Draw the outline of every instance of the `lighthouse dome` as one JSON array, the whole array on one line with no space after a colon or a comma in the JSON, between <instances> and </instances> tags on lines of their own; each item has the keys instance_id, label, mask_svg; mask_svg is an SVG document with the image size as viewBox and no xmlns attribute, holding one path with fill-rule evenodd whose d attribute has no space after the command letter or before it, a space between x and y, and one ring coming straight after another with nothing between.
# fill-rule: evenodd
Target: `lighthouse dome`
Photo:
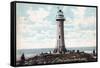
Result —
<instances>
[{"instance_id":1,"label":"lighthouse dome","mask_svg":"<svg viewBox=\"0 0 100 68\"><path fill-rule=\"evenodd\" d=\"M56 20L62 20L60 19L64 20L63 10L62 12L62 10L58 10L56 18Z\"/></svg>"},{"instance_id":2,"label":"lighthouse dome","mask_svg":"<svg viewBox=\"0 0 100 68\"><path fill-rule=\"evenodd\" d=\"M63 15L63 14L62 10L59 10L58 13L58 15Z\"/></svg>"}]
</instances>

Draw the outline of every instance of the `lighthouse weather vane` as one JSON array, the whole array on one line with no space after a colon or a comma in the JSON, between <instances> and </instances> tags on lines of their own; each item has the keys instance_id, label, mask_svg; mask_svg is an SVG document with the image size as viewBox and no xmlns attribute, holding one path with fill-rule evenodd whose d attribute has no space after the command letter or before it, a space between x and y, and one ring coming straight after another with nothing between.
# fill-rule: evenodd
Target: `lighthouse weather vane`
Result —
<instances>
[{"instance_id":1,"label":"lighthouse weather vane","mask_svg":"<svg viewBox=\"0 0 100 68\"><path fill-rule=\"evenodd\" d=\"M57 7L58 10L62 10L62 8L61 7Z\"/></svg>"}]
</instances>

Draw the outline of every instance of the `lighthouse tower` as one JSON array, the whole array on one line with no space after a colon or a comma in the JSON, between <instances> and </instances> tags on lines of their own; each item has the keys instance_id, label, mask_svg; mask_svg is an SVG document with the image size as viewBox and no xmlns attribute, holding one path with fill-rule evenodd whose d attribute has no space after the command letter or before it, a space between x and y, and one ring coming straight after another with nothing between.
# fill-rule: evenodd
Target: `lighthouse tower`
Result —
<instances>
[{"instance_id":1,"label":"lighthouse tower","mask_svg":"<svg viewBox=\"0 0 100 68\"><path fill-rule=\"evenodd\" d=\"M57 13L56 19L57 27L57 45L55 49L54 48L54 53L65 54L66 51L64 39L64 22L65 20L62 10L59 9Z\"/></svg>"}]
</instances>

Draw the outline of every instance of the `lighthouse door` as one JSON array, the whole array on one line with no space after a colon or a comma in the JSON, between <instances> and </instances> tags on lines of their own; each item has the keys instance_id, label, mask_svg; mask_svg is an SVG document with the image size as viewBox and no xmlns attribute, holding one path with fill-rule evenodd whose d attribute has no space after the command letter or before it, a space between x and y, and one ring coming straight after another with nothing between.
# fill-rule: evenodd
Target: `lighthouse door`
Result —
<instances>
[{"instance_id":1,"label":"lighthouse door","mask_svg":"<svg viewBox=\"0 0 100 68\"><path fill-rule=\"evenodd\" d=\"M59 38L60 40L60 35Z\"/></svg>"}]
</instances>

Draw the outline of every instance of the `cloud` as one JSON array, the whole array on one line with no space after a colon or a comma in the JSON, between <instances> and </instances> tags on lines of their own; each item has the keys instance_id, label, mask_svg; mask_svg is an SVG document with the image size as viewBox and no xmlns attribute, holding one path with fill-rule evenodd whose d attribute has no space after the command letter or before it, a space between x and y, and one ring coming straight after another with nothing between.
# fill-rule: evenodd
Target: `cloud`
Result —
<instances>
[{"instance_id":1,"label":"cloud","mask_svg":"<svg viewBox=\"0 0 100 68\"><path fill-rule=\"evenodd\" d=\"M28 7L27 11L25 11L25 16L17 16L17 48L20 49L38 48L52 48L56 47L56 24L53 24L57 22L51 19L52 17L56 18L54 16L55 12L51 12L52 10L55 11L55 8L49 6L45 7L41 6L43 7L38 7L34 9L33 8L32 6ZM85 16L86 9L87 9L89 8L80 7L76 8L76 7L70 9L69 13L69 15L67 15L66 12L68 8L68 7L66 7L65 7L63 12L64 12L66 20L64 23L65 39L66 48L67 47L81 47L86 46L87 47L92 46L96 46L95 42L96 40L95 41L96 35L96 30L95 32L96 24L95 26L96 21L96 17L94 16ZM72 13L73 18L69 18L71 17L69 16ZM70 7L69 5L69 9ZM85 42L85 45L84 44Z\"/></svg>"},{"instance_id":2,"label":"cloud","mask_svg":"<svg viewBox=\"0 0 100 68\"><path fill-rule=\"evenodd\" d=\"M47 10L49 11L53 8L51 6L47 6Z\"/></svg>"},{"instance_id":3,"label":"cloud","mask_svg":"<svg viewBox=\"0 0 100 68\"><path fill-rule=\"evenodd\" d=\"M88 9L89 11L89 7L73 7L73 9L70 9L72 12L74 16L74 18L72 19L67 17L65 23L66 24L65 27L69 27L69 31L71 28L72 32L74 30L95 30L96 28L96 16L95 15L91 16L86 16L87 12ZM64 10L68 8L69 7L65 8ZM94 8L94 10L95 10L95 9ZM92 13L93 13L93 12L92 11ZM95 13L94 12L94 14L95 14Z\"/></svg>"},{"instance_id":4,"label":"cloud","mask_svg":"<svg viewBox=\"0 0 100 68\"><path fill-rule=\"evenodd\" d=\"M64 28L65 31L65 39L66 47L87 47L96 46L96 19L95 15L93 16L85 16L85 15L87 11L85 11L89 8L82 7L78 7L74 9L71 9L72 12L73 10L74 18L73 19L69 18L66 18L65 25L64 23L65 29Z\"/></svg>"},{"instance_id":5,"label":"cloud","mask_svg":"<svg viewBox=\"0 0 100 68\"><path fill-rule=\"evenodd\" d=\"M55 46L54 43L55 45L53 38L54 40L55 34L55 25L52 24L52 22L44 18L48 18L46 17L49 16L49 10L52 8L50 7L46 8L48 9L40 8L36 9L38 10L33 10L31 7L26 11L28 16L17 16L17 49L21 49L26 48L26 49L33 48L41 48L42 45L42 48Z\"/></svg>"},{"instance_id":6,"label":"cloud","mask_svg":"<svg viewBox=\"0 0 100 68\"><path fill-rule=\"evenodd\" d=\"M45 19L49 14L49 12L43 8L38 8L38 10L33 10L32 7L30 7L27 12L28 15L30 20L35 23L40 23L44 21L42 20L46 20Z\"/></svg>"},{"instance_id":7,"label":"cloud","mask_svg":"<svg viewBox=\"0 0 100 68\"><path fill-rule=\"evenodd\" d=\"M85 12L87 8L88 7L76 7L76 9L72 9L73 13L74 13L75 17L81 19L79 18L84 18Z\"/></svg>"},{"instance_id":8,"label":"cloud","mask_svg":"<svg viewBox=\"0 0 100 68\"><path fill-rule=\"evenodd\" d=\"M56 42L55 44L56 40L54 39L51 40L47 39L46 40L41 42L37 41L35 42L31 41L27 42L27 40L25 43L25 40L19 41L17 48L18 49L24 49L22 48L26 49L30 49L41 48L55 48ZM19 45L20 45L20 46L19 47Z\"/></svg>"},{"instance_id":9,"label":"cloud","mask_svg":"<svg viewBox=\"0 0 100 68\"><path fill-rule=\"evenodd\" d=\"M66 42L65 43L66 47L92 47L96 46L96 40L92 40L88 39L90 40L86 39L87 40L79 39L75 40L77 39L68 39L64 41Z\"/></svg>"},{"instance_id":10,"label":"cloud","mask_svg":"<svg viewBox=\"0 0 100 68\"><path fill-rule=\"evenodd\" d=\"M75 40L80 39L87 40L85 39L92 40L94 39L95 41L96 36L96 32L92 31L70 31L72 32L67 32L65 33L65 37L66 41L68 39L77 39Z\"/></svg>"}]
</instances>

